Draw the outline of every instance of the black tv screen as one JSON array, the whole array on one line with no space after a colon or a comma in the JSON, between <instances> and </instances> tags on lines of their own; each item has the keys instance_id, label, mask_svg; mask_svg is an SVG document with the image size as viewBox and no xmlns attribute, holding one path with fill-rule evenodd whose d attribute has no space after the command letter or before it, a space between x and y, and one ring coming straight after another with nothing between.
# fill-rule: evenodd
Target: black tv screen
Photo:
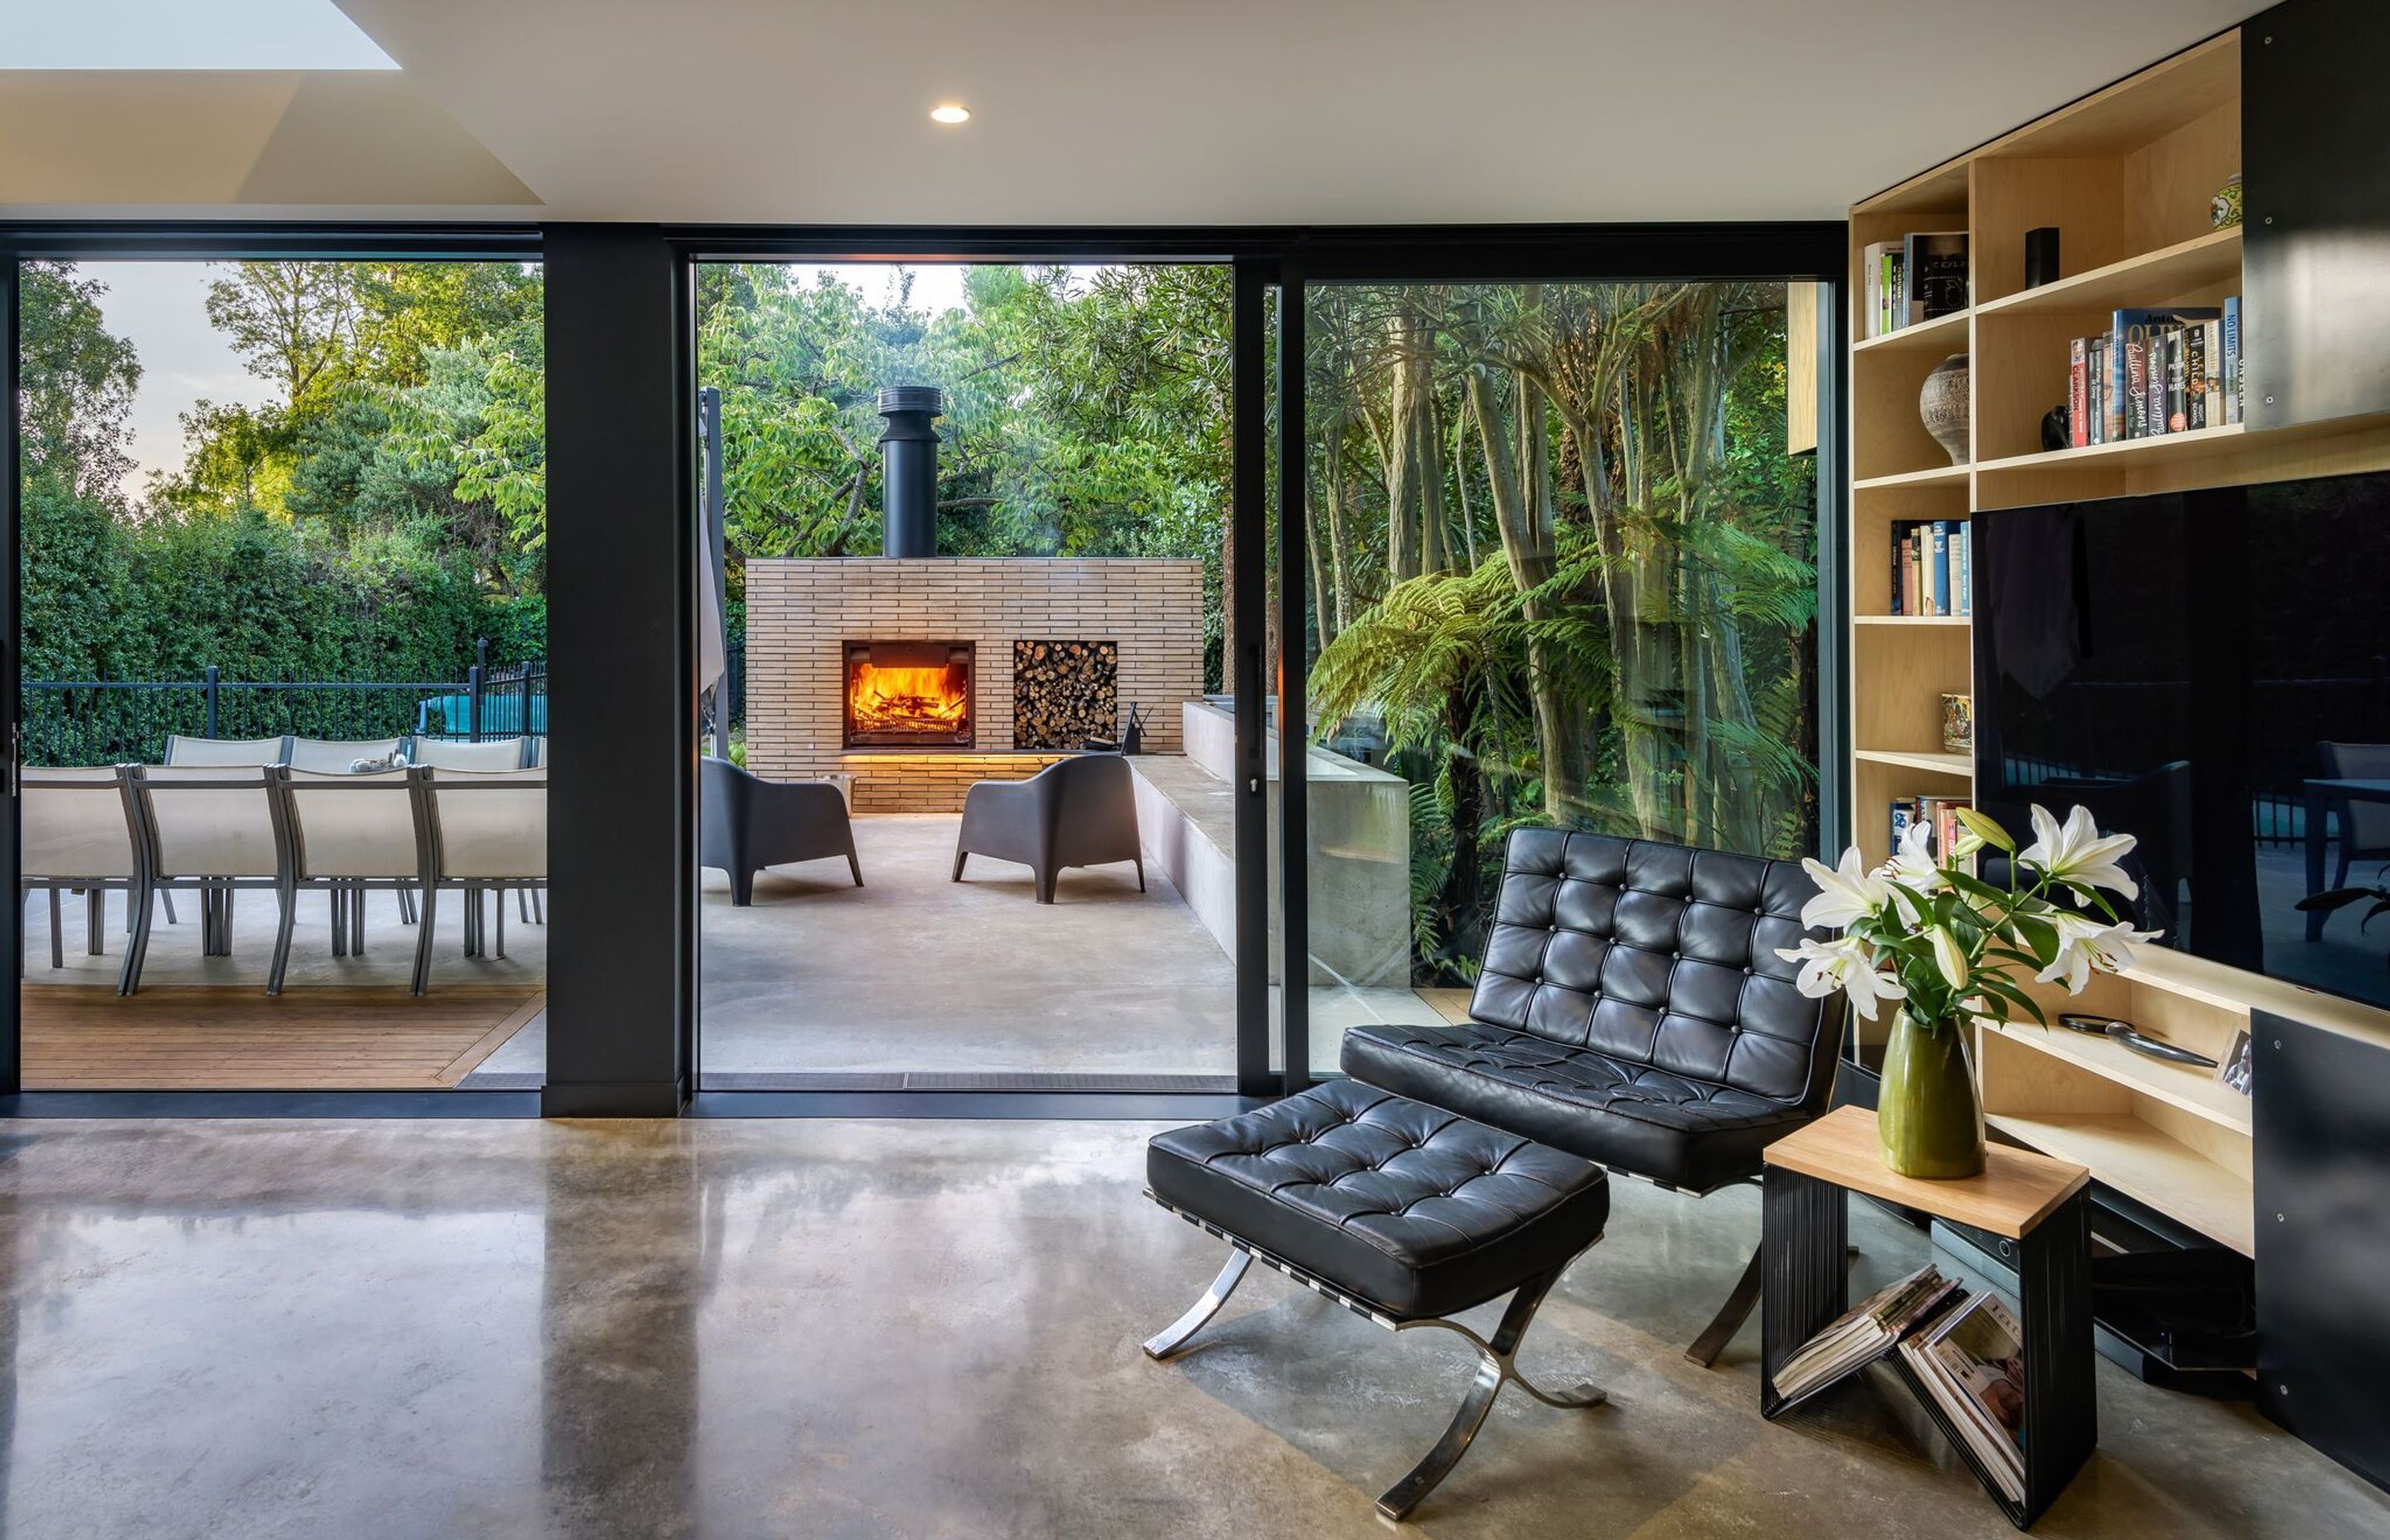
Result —
<instances>
[{"instance_id":1,"label":"black tv screen","mask_svg":"<svg viewBox=\"0 0 2390 1540\"><path fill-rule=\"evenodd\" d=\"M2370 901L2320 917L2294 907L2306 893L2341 886L2390 886L2390 473L1980 513L1974 523L1976 797L1985 809L2023 834L2028 803L2088 806L2104 828L2140 840L2142 924L2165 930L2165 945L2336 994L2390 1006L2390 914L2360 930Z\"/></svg>"}]
</instances>

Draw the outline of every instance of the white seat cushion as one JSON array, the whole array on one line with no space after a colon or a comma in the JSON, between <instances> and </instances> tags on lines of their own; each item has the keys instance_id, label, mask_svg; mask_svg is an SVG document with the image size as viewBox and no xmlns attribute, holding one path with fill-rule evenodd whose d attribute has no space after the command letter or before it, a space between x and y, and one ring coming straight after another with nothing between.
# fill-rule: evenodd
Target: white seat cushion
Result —
<instances>
[{"instance_id":1,"label":"white seat cushion","mask_svg":"<svg viewBox=\"0 0 2390 1540\"><path fill-rule=\"evenodd\" d=\"M294 768L289 773L289 799L298 850L298 875L302 879L372 878L412 878L421 871L410 776L406 770L358 773L315 773Z\"/></svg>"},{"instance_id":2,"label":"white seat cushion","mask_svg":"<svg viewBox=\"0 0 2390 1540\"><path fill-rule=\"evenodd\" d=\"M440 845L439 872L443 879L545 880L547 862L547 801L544 770L479 772L434 771L432 785Z\"/></svg>"},{"instance_id":3,"label":"white seat cushion","mask_svg":"<svg viewBox=\"0 0 2390 1540\"><path fill-rule=\"evenodd\" d=\"M133 844L118 770L112 766L28 769L21 775L20 870L26 879L37 882L45 878L126 880L133 875Z\"/></svg>"}]
</instances>

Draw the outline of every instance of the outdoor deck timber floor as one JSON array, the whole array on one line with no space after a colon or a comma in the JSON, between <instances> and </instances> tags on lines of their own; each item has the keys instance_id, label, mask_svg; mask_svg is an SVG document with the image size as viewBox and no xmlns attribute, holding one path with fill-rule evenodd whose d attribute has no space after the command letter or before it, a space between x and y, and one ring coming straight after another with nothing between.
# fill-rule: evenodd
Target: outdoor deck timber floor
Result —
<instances>
[{"instance_id":1,"label":"outdoor deck timber floor","mask_svg":"<svg viewBox=\"0 0 2390 1540\"><path fill-rule=\"evenodd\" d=\"M452 1087L546 1008L545 992L437 987L419 998L399 986L295 986L274 997L254 987L191 985L148 987L127 998L96 986L28 984L21 989L22 1084L27 1090L141 1089L436 1089Z\"/></svg>"}]
</instances>

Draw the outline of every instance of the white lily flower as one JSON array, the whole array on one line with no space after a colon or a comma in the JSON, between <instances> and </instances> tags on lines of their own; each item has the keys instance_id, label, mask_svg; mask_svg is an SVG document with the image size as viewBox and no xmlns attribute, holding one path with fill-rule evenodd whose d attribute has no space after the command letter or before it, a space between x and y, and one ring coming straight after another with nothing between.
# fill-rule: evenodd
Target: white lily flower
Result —
<instances>
[{"instance_id":1,"label":"white lily flower","mask_svg":"<svg viewBox=\"0 0 2390 1540\"><path fill-rule=\"evenodd\" d=\"M1894 857L1871 875L1898 883L1921 894L1931 894L1945 885L1945 878L1931 851L1931 830L1925 823L1911 823L1905 830ZM1915 904L1898 890L1887 885L1892 903L1896 904L1905 921L1912 927L1921 921Z\"/></svg>"},{"instance_id":2,"label":"white lily flower","mask_svg":"<svg viewBox=\"0 0 2390 1540\"><path fill-rule=\"evenodd\" d=\"M1970 973L1970 960L1955 934L1947 927L1934 926L1929 932L1931 944L1937 969L1953 988L1964 988Z\"/></svg>"},{"instance_id":3,"label":"white lily flower","mask_svg":"<svg viewBox=\"0 0 2390 1540\"><path fill-rule=\"evenodd\" d=\"M1837 867L1830 868L1813 858L1805 857L1801 863L1820 891L1805 905L1801 917L1805 928L1841 930L1880 913L1894 895L1883 879L1862 869L1860 852L1854 846L1845 851Z\"/></svg>"},{"instance_id":4,"label":"white lily flower","mask_svg":"<svg viewBox=\"0 0 2390 1540\"><path fill-rule=\"evenodd\" d=\"M1777 948L1778 956L1801 964L1795 985L1805 997L1823 997L1840 989L1849 995L1853 1007L1864 1020L1875 1020L1879 1000L1905 998L1905 987L1893 976L1878 969L1871 948L1857 938L1844 937L1827 941L1806 938L1797 949Z\"/></svg>"},{"instance_id":5,"label":"white lily flower","mask_svg":"<svg viewBox=\"0 0 2390 1540\"><path fill-rule=\"evenodd\" d=\"M2060 909L2047 917L2058 934L2059 947L2051 962L2036 975L2037 982L2062 982L2070 995L2081 994L2094 970L2114 973L2133 963L2132 945L2154 939L2161 932L2134 930L2127 923L2104 923L2071 910Z\"/></svg>"},{"instance_id":6,"label":"white lily flower","mask_svg":"<svg viewBox=\"0 0 2390 1540\"><path fill-rule=\"evenodd\" d=\"M2095 887L2113 892L2128 900L2138 897L2138 885L2114 861L2135 848L2138 841L2127 835L2101 836L2089 810L2078 804L2071 811L2062 828L2047 810L2036 803L2029 812L2037 841L2019 853L2018 860L2070 885Z\"/></svg>"}]
</instances>

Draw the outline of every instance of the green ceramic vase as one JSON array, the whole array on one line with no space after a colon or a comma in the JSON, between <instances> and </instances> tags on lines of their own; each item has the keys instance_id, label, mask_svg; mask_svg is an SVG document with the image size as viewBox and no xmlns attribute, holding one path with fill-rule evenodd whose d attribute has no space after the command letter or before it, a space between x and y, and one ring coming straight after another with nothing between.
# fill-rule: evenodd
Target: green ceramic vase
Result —
<instances>
[{"instance_id":1,"label":"green ceramic vase","mask_svg":"<svg viewBox=\"0 0 2390 1540\"><path fill-rule=\"evenodd\" d=\"M1887 1167L1898 1174L1931 1180L1959 1179L1980 1174L1985 1164L1984 1120L1966 1046L1966 1031L1955 1020L1926 1027L1901 1011L1893 1021L1885 1056L1877 1111L1882 1156Z\"/></svg>"}]
</instances>

